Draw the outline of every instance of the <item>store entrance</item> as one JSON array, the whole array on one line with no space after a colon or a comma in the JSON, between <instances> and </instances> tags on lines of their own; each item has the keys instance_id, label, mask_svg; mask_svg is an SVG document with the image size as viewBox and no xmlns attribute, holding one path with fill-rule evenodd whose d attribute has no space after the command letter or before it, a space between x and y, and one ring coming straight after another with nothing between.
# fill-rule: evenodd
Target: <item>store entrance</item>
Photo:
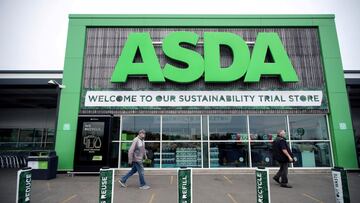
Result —
<instances>
[{"instance_id":1,"label":"store entrance","mask_svg":"<svg viewBox=\"0 0 360 203\"><path fill-rule=\"evenodd\" d=\"M78 118L78 126L77 130L76 143L74 163L74 171L79 172L92 172L99 171L100 168L104 166L111 166L112 160L110 155L111 142L111 138L113 134L119 134L119 118L111 115L80 115Z\"/></svg>"}]
</instances>

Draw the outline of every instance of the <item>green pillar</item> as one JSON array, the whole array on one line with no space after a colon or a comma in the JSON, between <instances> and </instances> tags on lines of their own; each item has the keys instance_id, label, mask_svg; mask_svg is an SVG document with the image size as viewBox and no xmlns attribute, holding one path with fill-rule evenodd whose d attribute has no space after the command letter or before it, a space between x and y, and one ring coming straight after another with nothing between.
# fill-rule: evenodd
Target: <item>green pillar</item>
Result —
<instances>
[{"instance_id":1,"label":"green pillar","mask_svg":"<svg viewBox=\"0 0 360 203\"><path fill-rule=\"evenodd\" d=\"M61 93L58 116L56 134L56 141L55 148L56 152L59 157L58 170L73 170L73 164L74 156L78 114L80 106L80 101L82 82L83 56L85 46L86 28L84 25L77 25L75 20L70 20L69 26L65 59L63 75L63 79L62 81L66 88L62 89Z\"/></svg>"},{"instance_id":2,"label":"green pillar","mask_svg":"<svg viewBox=\"0 0 360 203\"><path fill-rule=\"evenodd\" d=\"M329 100L329 109L330 107L329 119L330 131L332 139L332 143L335 165L349 169L358 168L356 157L355 144L351 117L343 70L340 53L340 51L334 19L319 19L315 21L319 24L320 42L324 66L324 73L326 82L326 86Z\"/></svg>"}]
</instances>

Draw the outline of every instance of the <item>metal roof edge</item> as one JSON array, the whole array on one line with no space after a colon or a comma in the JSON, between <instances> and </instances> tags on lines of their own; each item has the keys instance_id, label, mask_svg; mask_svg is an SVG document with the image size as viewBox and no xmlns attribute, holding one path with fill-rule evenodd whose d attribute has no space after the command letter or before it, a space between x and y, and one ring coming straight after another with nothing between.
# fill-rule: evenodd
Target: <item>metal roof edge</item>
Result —
<instances>
[{"instance_id":1,"label":"metal roof edge","mask_svg":"<svg viewBox=\"0 0 360 203\"><path fill-rule=\"evenodd\" d=\"M57 73L61 74L62 72L63 74L63 70L0 70L0 74L3 73L10 73L27 74L32 74L30 73L40 74Z\"/></svg>"},{"instance_id":2,"label":"metal roof edge","mask_svg":"<svg viewBox=\"0 0 360 203\"><path fill-rule=\"evenodd\" d=\"M141 19L145 18L158 19L180 19L184 18L191 19L205 19L203 18L210 19L247 19L334 19L336 15L332 14L253 14L249 15L233 14L69 14L69 19Z\"/></svg>"},{"instance_id":3,"label":"metal roof edge","mask_svg":"<svg viewBox=\"0 0 360 203\"><path fill-rule=\"evenodd\" d=\"M347 74L356 73L360 73L360 70L344 70L344 73Z\"/></svg>"}]
</instances>

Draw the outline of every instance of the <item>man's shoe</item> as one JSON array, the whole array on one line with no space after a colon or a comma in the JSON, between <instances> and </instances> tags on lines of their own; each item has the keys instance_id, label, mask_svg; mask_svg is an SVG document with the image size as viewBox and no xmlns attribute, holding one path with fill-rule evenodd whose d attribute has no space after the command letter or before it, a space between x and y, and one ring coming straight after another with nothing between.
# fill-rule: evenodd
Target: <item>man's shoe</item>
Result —
<instances>
[{"instance_id":1,"label":"man's shoe","mask_svg":"<svg viewBox=\"0 0 360 203\"><path fill-rule=\"evenodd\" d=\"M127 186L125 183L120 180L118 181L120 185L120 186L126 188Z\"/></svg>"},{"instance_id":2,"label":"man's shoe","mask_svg":"<svg viewBox=\"0 0 360 203\"><path fill-rule=\"evenodd\" d=\"M142 186L138 188L141 189L145 190L150 189L150 186L146 185Z\"/></svg>"},{"instance_id":3,"label":"man's shoe","mask_svg":"<svg viewBox=\"0 0 360 203\"><path fill-rule=\"evenodd\" d=\"M282 184L279 186L286 188L292 188L292 186L287 184Z\"/></svg>"},{"instance_id":4,"label":"man's shoe","mask_svg":"<svg viewBox=\"0 0 360 203\"><path fill-rule=\"evenodd\" d=\"M277 178L273 177L273 180L277 182L279 184L281 184L279 180L279 178Z\"/></svg>"}]
</instances>

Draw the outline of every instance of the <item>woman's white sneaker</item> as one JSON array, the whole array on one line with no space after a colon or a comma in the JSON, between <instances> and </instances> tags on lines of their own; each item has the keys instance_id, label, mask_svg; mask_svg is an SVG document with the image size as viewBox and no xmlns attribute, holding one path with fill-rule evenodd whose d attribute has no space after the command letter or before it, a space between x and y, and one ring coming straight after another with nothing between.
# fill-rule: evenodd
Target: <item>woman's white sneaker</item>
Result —
<instances>
[{"instance_id":1,"label":"woman's white sneaker","mask_svg":"<svg viewBox=\"0 0 360 203\"><path fill-rule=\"evenodd\" d=\"M150 186L146 185L142 186L138 188L141 189L145 190L150 189Z\"/></svg>"},{"instance_id":2,"label":"woman's white sneaker","mask_svg":"<svg viewBox=\"0 0 360 203\"><path fill-rule=\"evenodd\" d=\"M127 186L125 183L120 180L118 181L120 185L120 186L126 188Z\"/></svg>"}]
</instances>

